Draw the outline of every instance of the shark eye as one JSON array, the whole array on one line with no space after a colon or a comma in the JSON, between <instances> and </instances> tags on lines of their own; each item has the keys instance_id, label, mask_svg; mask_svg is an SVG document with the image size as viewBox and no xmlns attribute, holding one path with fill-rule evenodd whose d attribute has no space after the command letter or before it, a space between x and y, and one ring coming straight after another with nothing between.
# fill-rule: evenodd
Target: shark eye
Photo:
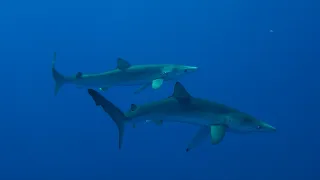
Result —
<instances>
[{"instance_id":1,"label":"shark eye","mask_svg":"<svg viewBox=\"0 0 320 180\"><path fill-rule=\"evenodd\" d=\"M261 126L259 125L255 128L257 129L261 129Z\"/></svg>"},{"instance_id":2,"label":"shark eye","mask_svg":"<svg viewBox=\"0 0 320 180\"><path fill-rule=\"evenodd\" d=\"M188 69L185 69L184 72L187 73L188 71Z\"/></svg>"}]
</instances>

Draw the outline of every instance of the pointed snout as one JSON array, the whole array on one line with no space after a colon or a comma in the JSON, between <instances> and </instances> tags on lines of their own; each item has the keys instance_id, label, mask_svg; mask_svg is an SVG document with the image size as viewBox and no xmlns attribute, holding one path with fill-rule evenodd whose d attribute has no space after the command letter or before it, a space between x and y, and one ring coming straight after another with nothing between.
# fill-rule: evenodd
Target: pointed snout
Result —
<instances>
[{"instance_id":1,"label":"pointed snout","mask_svg":"<svg viewBox=\"0 0 320 180\"><path fill-rule=\"evenodd\" d=\"M269 132L276 132L276 128L266 123L264 123L263 126L264 131Z\"/></svg>"},{"instance_id":2,"label":"pointed snout","mask_svg":"<svg viewBox=\"0 0 320 180\"><path fill-rule=\"evenodd\" d=\"M198 67L194 66L185 66L185 72L194 72L198 70Z\"/></svg>"}]
</instances>

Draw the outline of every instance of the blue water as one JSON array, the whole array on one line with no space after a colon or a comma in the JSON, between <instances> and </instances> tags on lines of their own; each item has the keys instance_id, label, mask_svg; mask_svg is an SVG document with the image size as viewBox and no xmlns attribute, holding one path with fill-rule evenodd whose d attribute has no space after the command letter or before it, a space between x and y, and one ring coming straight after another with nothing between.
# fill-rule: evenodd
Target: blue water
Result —
<instances>
[{"instance_id":1,"label":"blue water","mask_svg":"<svg viewBox=\"0 0 320 180\"><path fill-rule=\"evenodd\" d=\"M319 167L320 135L319 101L320 83L319 2L308 0L304 1L272 0L267 1L255 0L135 0L91 1L15 1L4 0L0 2L1 106L0 133L0 180L8 180L59 180L63 179L94 180L106 179L175 180L181 179L206 180L267 180L274 179L309 180L320 179ZM57 52L57 69L64 74L72 75L79 71L85 72L102 72L116 67L116 58L121 57L133 64L173 63L199 66L199 71L183 78L181 82L193 96L205 98L235 107L271 124L277 128L277 133L259 133L244 135L228 133L221 144L212 147L209 141L187 154L184 150L198 128L191 125L171 123L162 126L138 124L136 128L126 127L123 149L117 150L117 128L110 118L100 108L96 107L84 88L80 90L73 86L64 86L55 98L54 94L54 83L51 73L51 61L54 50ZM116 87L102 93L125 111L133 103L140 104L166 97L172 93L174 82L164 84L162 88L156 91L149 89L138 95L132 93L138 87Z\"/></svg>"}]
</instances>

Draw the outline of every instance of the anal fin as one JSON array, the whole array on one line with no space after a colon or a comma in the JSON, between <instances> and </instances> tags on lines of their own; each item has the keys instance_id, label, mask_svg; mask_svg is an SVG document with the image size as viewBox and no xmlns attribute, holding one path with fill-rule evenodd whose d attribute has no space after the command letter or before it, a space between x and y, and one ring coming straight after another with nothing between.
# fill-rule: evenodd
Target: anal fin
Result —
<instances>
[{"instance_id":1,"label":"anal fin","mask_svg":"<svg viewBox=\"0 0 320 180\"><path fill-rule=\"evenodd\" d=\"M163 124L163 120L153 120L154 123L159 126Z\"/></svg>"}]
</instances>

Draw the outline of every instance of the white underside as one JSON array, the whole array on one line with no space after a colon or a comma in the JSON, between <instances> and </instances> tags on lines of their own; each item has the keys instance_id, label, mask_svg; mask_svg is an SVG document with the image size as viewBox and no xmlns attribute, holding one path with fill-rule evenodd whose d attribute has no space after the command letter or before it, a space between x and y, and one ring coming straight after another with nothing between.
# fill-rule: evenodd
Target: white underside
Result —
<instances>
[{"instance_id":1,"label":"white underside","mask_svg":"<svg viewBox=\"0 0 320 180\"><path fill-rule=\"evenodd\" d=\"M208 114L204 115L198 114L193 114L189 113L191 114L181 115L175 115L171 116L163 115L149 115L143 116L130 120L130 122L137 123L141 122L145 122L147 120L162 120L165 122L173 122L184 123L202 126L204 125L209 126L221 122L219 118L213 114Z\"/></svg>"},{"instance_id":2,"label":"white underside","mask_svg":"<svg viewBox=\"0 0 320 180\"><path fill-rule=\"evenodd\" d=\"M99 88L104 87L121 86L128 86L143 85L149 83L151 83L153 79L149 78L137 80L116 80L118 81L112 80L112 81L106 78L105 80L101 79L93 80L77 80L71 83L81 87Z\"/></svg>"}]
</instances>

